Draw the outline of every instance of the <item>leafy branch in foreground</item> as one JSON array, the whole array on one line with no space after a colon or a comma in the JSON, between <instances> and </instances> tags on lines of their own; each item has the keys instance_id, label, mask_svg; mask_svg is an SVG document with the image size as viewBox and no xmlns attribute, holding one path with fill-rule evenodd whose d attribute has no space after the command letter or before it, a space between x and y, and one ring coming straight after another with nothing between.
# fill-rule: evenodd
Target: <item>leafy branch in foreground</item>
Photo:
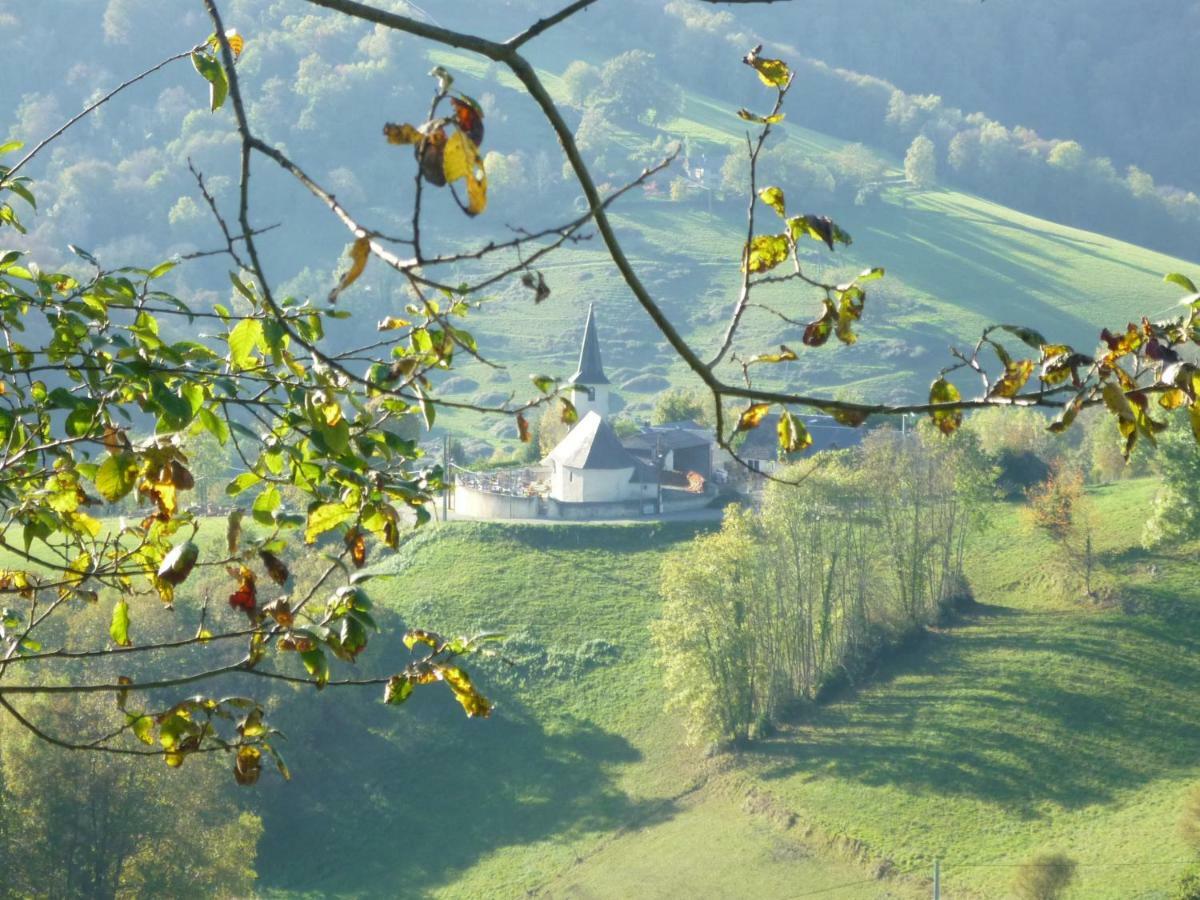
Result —
<instances>
[{"instance_id":1,"label":"leafy branch in foreground","mask_svg":"<svg viewBox=\"0 0 1200 900\"><path fill-rule=\"evenodd\" d=\"M408 644L428 649L383 677L335 677L335 668L358 661L375 629L361 569L382 550L399 548L404 528L425 522L445 474L422 455L408 424L431 426L445 407L515 416L520 437L529 437L525 412L558 401L564 422L576 417L552 376L534 376L535 396L483 406L437 396L433 379L464 356L493 366L465 325L482 293L510 277L527 288L535 305L551 295L540 261L594 224L614 265L659 332L714 396L718 442L736 455L733 441L778 405L780 451L798 454L811 442L793 408L818 408L855 427L874 415L927 413L944 433L953 432L967 409L1014 405L1063 407L1060 430L1085 406L1103 404L1113 413L1130 451L1140 435L1151 440L1165 426L1151 415L1150 397L1166 408L1188 407L1199 435L1198 370L1179 351L1197 338L1200 293L1183 274L1168 277L1189 293L1183 317L1102 334L1106 346L1093 358L1017 325L996 326L935 380L927 403L851 403L761 384L776 364L798 358L793 347L747 348L738 342L755 290L790 281L816 292L816 309L771 311L784 321L804 323L803 347L853 343L866 311L867 284L884 274L874 267L843 283L827 283L804 269L799 247L810 240L832 251L852 238L826 215L789 209L784 186L757 187L758 152L781 117L792 74L786 63L754 49L743 60L776 95L769 113L737 113L760 130L746 141L752 174L740 287L725 335L710 355L685 339L641 281L612 228L607 209L623 193L671 163L671 155L621 189L602 196L560 111L522 48L596 0L577 0L501 43L347 0L306 2L498 62L514 75L553 130L586 200L587 211L569 221L473 246L424 226L423 202L444 186L467 216L481 215L489 203L480 152L486 111L473 99L454 91L451 73L437 67L430 110L414 124L381 124L384 141L414 148L412 208L406 233L394 236L356 216L294 158L255 134L245 110L236 62L251 44L223 24L216 0L202 0L213 26L213 36L121 85L100 103L177 59L188 58L209 87L208 108L231 108L240 150L236 217L225 218L196 171L197 184L222 233L225 257L233 302L200 311L161 287L180 259L145 268L109 268L82 248L69 271L46 271L19 249L0 250L0 547L7 555L0 577L0 706L30 731L67 748L161 756L175 766L192 753L229 752L239 781L252 784L278 738L256 699L216 694L179 699L174 690L212 680L252 677L323 687L378 685L390 703L403 702L415 687L443 681L470 716L492 709L457 662L462 655L485 652L487 642L410 631ZM326 335L326 324L351 316L345 309L282 295L267 276L253 218L253 177L258 163L284 171L321 203L350 232L349 264L327 299L334 302L374 262L395 272L407 301L364 346L338 350ZM228 515L224 550L202 549L200 515L184 501L196 485L195 446L212 441L229 456L227 495L246 506ZM117 698L116 723L98 723L95 737L50 735L20 709L21 694L111 693ZM23 165L78 116L11 168L0 167L0 229L22 230L17 204L36 205ZM59 623L92 605L109 606L106 643L86 644ZM138 645L148 604L179 610L174 633ZM965 400L950 375L970 370L984 383L981 396ZM1028 358L1015 357L998 338L1003 331L1032 348ZM782 224L762 231L756 217L759 202L773 209ZM65 679L44 677L65 660L83 667ZM325 568L308 574L301 563L315 551L325 555ZM202 578L225 603L196 602ZM726 401L747 404L731 423ZM197 337L197 321L214 329Z\"/></svg>"}]
</instances>

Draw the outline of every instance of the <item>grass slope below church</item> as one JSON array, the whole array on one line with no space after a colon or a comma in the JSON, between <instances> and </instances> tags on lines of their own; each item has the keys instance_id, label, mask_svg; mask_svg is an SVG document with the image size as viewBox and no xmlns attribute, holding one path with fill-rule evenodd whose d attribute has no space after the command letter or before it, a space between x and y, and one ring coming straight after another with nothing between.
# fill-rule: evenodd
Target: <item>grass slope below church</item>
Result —
<instances>
[{"instance_id":1,"label":"grass slope below church","mask_svg":"<svg viewBox=\"0 0 1200 900\"><path fill-rule=\"evenodd\" d=\"M1155 484L1142 480L1094 490L1101 575L1122 605L1100 609L1065 600L1048 544L1027 530L1018 507L999 505L992 528L973 543L968 571L981 607L887 663L876 679L740 754L708 758L683 744L679 720L663 712L661 682L646 636L659 607L657 572L664 554L700 525L562 526L455 524L428 531L382 567L398 576L371 584L376 603L409 621L457 632L495 625L513 632L515 669L473 663L478 682L500 703L492 720L467 722L446 695L419 692L404 710L366 710L370 738L327 747L328 760L305 763L310 748L289 748L298 781L270 791L262 859L265 886L362 896L384 891L452 897L539 895L549 897L790 896L826 889L842 897L925 897L934 858L942 860L947 897L1002 897L1018 863L1040 849L1061 849L1081 862L1076 898L1160 896L1188 859L1174 832L1182 793L1198 777L1200 592L1194 546L1169 556L1145 553L1136 543ZM313 809L326 821L369 822L369 827L288 832L286 848L272 845L271 817L299 822ZM361 734L332 698L324 698L326 731ZM317 781L352 749L354 778ZM897 877L876 881L875 869L888 859ZM354 866L329 866L329 859L354 860Z\"/></svg>"},{"instance_id":2,"label":"grass slope below church","mask_svg":"<svg viewBox=\"0 0 1200 900\"><path fill-rule=\"evenodd\" d=\"M803 349L800 326L788 326L760 309L749 311L740 348L749 355L775 348L781 341L801 351L799 361L772 368L780 383L858 397L921 396L935 373L949 361L947 346L973 344L984 325L1012 321L1036 327L1052 340L1074 343L1087 352L1097 344L1099 329L1171 309L1180 291L1160 281L1164 272L1194 270L1193 264L1097 234L1059 225L946 187L921 192L898 183L863 207L840 199L810 210L801 196L788 194L792 211L828 213L854 236L854 245L831 254L813 241L807 249L807 271L839 281L869 266L885 266L887 278L871 284L858 345ZM511 368L502 372L464 361L453 389L464 398L499 400L511 392L526 396L529 374L548 373L566 377L573 371L587 303L595 303L606 368L626 405L643 415L666 386L695 386L696 382L639 308L597 239L561 249L541 267L553 292L549 300L535 307L528 291L516 285L491 298L472 323L483 349ZM716 346L736 295L745 225L743 202L713 203L704 195L678 202L633 194L622 199L611 211L618 233L644 282L684 334L704 346ZM745 126L728 104L688 92L681 115L664 125L666 135L706 142L709 168L721 165L717 145L732 153L744 145ZM762 291L760 299L801 323L817 317L821 297L788 284ZM803 110L793 110L775 136L817 160L845 143L799 126ZM436 52L433 59L457 72L465 90L482 89L484 66L465 53ZM480 433L478 418L445 410L439 420L458 433ZM759 231L778 228L773 211L760 205ZM513 439L516 427L505 421L494 426L493 438ZM615 138L631 146L653 137L622 133ZM898 160L890 160L892 178L901 178ZM562 91L558 79L548 76L550 90Z\"/></svg>"}]
</instances>

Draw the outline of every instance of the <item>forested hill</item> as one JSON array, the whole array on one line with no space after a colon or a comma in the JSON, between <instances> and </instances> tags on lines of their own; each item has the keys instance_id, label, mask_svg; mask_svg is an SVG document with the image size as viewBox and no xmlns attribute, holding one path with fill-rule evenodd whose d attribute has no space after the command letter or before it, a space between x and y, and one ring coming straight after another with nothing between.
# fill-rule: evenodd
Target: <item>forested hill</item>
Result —
<instances>
[{"instance_id":1,"label":"forested hill","mask_svg":"<svg viewBox=\"0 0 1200 900\"><path fill-rule=\"evenodd\" d=\"M946 361L946 345L972 341L989 322L1020 320L1090 350L1099 329L1169 308L1178 295L1160 277L1189 264L1087 230L1191 258L1200 234L1200 199L1155 185L1148 157L1108 160L1116 129L1094 144L1071 141L1070 118L1038 125L1051 138L983 114L968 114L952 104L974 102L961 85L992 83L975 66L1025 39L1016 25L990 32L987 23L1016 22L1013 3L945 3L883 9L864 0L818 11L775 3L767 9L729 9L683 0L660 3L603 0L529 46L595 173L610 189L626 182L682 141L682 158L645 193L629 194L614 209L627 248L674 321L692 339L718 336L735 289L744 227L744 124L733 112L767 103L762 86L739 58L766 34L770 51L788 57L797 73L785 120L767 146L761 171L807 211L830 214L855 237L855 245L832 256L814 244L808 263L814 273L884 266L889 274L872 287L858 345L835 355L830 347L804 354L779 375L847 396L914 396ZM444 64L485 110L490 205L486 215L467 221L444 195L425 205L431 233L444 249L511 235L508 226L544 228L576 215L579 190L565 174L557 144L532 104L500 68L464 53L436 53L418 40L329 14L300 0L228 0L223 14L248 40L239 68L254 129L285 148L362 219L385 233L407 230L413 181L409 154L382 139L384 121L421 121L431 89L430 66ZM68 244L83 246L108 265L151 264L169 255L212 248L220 237L187 166L194 166L226 212L236 196L236 142L229 111L208 112L207 87L183 58L144 80L68 132L30 168L41 208L24 242L47 265L71 261ZM0 0L0 25L19 35L0 78L0 135L32 142L52 131L89 99L205 37L209 29L198 4L166 17L152 0L66 0L36 5ZM537 306L519 285L497 290L470 326L497 361L517 363L512 373L468 366L447 390L493 403L524 385L530 369L568 375L584 299L598 303L606 348L626 402L636 409L687 375L660 346L595 241L568 247L543 266L552 300ZM284 296L324 297L344 260L347 232L283 175L263 169L253 181L256 224L286 224L262 238L268 269ZM751 354L798 337L820 299L787 295L795 327L753 311L745 332ZM511 0L474 7L469 25L494 38L555 7L547 0ZM199 301L232 302L227 274L220 266L189 265L170 273L171 290ZM405 302L382 270L372 266L342 301L373 316L391 314ZM928 184L906 182L903 161L915 137L933 144ZM893 70L924 34L933 38L928 63L908 76ZM1107 32L1097 26L1073 38L1088 59L1100 60ZM1032 21L1068 22L1079 1L1039 5ZM957 75L938 35L972 34ZM464 27L457 7L430 2L415 14ZM1191 88L1166 85L1145 95L1149 111ZM1167 19L1157 6L1135 33L1150 33ZM379 7L414 12L410 3L391 0Z\"/></svg>"}]
</instances>

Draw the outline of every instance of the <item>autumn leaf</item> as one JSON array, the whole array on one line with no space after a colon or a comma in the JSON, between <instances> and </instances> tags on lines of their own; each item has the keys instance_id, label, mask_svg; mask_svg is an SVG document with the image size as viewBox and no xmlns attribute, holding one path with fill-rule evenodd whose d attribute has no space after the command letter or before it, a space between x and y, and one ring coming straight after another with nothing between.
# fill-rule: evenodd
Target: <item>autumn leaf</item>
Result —
<instances>
[{"instance_id":1,"label":"autumn leaf","mask_svg":"<svg viewBox=\"0 0 1200 900\"><path fill-rule=\"evenodd\" d=\"M438 187L446 185L443 159L446 142L446 135L444 129L439 127L426 134L420 145L420 167L422 175L428 182Z\"/></svg>"},{"instance_id":2,"label":"autumn leaf","mask_svg":"<svg viewBox=\"0 0 1200 900\"><path fill-rule=\"evenodd\" d=\"M477 146L481 145L484 137L483 114L481 107L475 100L469 96L460 94L459 98L451 97L450 101L454 112L454 122L472 143Z\"/></svg>"},{"instance_id":3,"label":"autumn leaf","mask_svg":"<svg viewBox=\"0 0 1200 900\"><path fill-rule=\"evenodd\" d=\"M790 248L786 235L759 235L754 237L746 247L744 257L743 270L755 274L769 271L787 259Z\"/></svg>"},{"instance_id":4,"label":"autumn leaf","mask_svg":"<svg viewBox=\"0 0 1200 900\"><path fill-rule=\"evenodd\" d=\"M245 745L239 748L236 754L234 772L236 782L243 786L251 786L257 782L261 773L261 752L257 747Z\"/></svg>"},{"instance_id":5,"label":"autumn leaf","mask_svg":"<svg viewBox=\"0 0 1200 900\"><path fill-rule=\"evenodd\" d=\"M446 141L443 156L443 173L446 181L452 183L460 179L466 181L467 201L466 210L468 214L474 216L484 211L487 203L487 180L482 161L479 156L477 147L463 131L455 131Z\"/></svg>"},{"instance_id":6,"label":"autumn leaf","mask_svg":"<svg viewBox=\"0 0 1200 900\"><path fill-rule=\"evenodd\" d=\"M757 403L751 405L741 413L735 431L740 432L751 430L758 427L761 423L766 415L770 407L770 403Z\"/></svg>"},{"instance_id":7,"label":"autumn leaf","mask_svg":"<svg viewBox=\"0 0 1200 900\"><path fill-rule=\"evenodd\" d=\"M477 690L464 670L454 666L444 666L439 670L438 674L451 688L456 698L464 709L468 717L488 717L492 710L492 704Z\"/></svg>"},{"instance_id":8,"label":"autumn leaf","mask_svg":"<svg viewBox=\"0 0 1200 900\"><path fill-rule=\"evenodd\" d=\"M813 440L803 423L799 420L789 411L785 410L781 415L777 426L780 454L785 455L801 452L811 446Z\"/></svg>"},{"instance_id":9,"label":"autumn leaf","mask_svg":"<svg viewBox=\"0 0 1200 900\"><path fill-rule=\"evenodd\" d=\"M238 586L234 593L229 596L228 601L231 608L240 609L252 618L257 612L257 602L256 579L253 572L245 566L241 566L238 570L234 570L236 576L239 580Z\"/></svg>"},{"instance_id":10,"label":"autumn leaf","mask_svg":"<svg viewBox=\"0 0 1200 900\"><path fill-rule=\"evenodd\" d=\"M744 120L756 123L769 125L781 122L784 118L784 113L777 113L765 116L754 113L744 108L739 108L737 112L738 117Z\"/></svg>"},{"instance_id":11,"label":"autumn leaf","mask_svg":"<svg viewBox=\"0 0 1200 900\"><path fill-rule=\"evenodd\" d=\"M398 124L394 123L386 123L383 128L383 133L388 143L395 145L411 145L420 143L423 137L422 131L407 123Z\"/></svg>"},{"instance_id":12,"label":"autumn leaf","mask_svg":"<svg viewBox=\"0 0 1200 900\"><path fill-rule=\"evenodd\" d=\"M764 354L760 354L750 359L747 364L764 363L768 363L773 364L783 362L794 361L798 359L797 354L790 348L785 345L780 345L780 350L778 353Z\"/></svg>"},{"instance_id":13,"label":"autumn leaf","mask_svg":"<svg viewBox=\"0 0 1200 900\"><path fill-rule=\"evenodd\" d=\"M937 378L930 387L929 404L939 404L958 402L961 396L956 386L944 378ZM961 410L935 410L930 411L931 419L943 434L949 435L958 429L962 422L963 416Z\"/></svg>"},{"instance_id":14,"label":"autumn leaf","mask_svg":"<svg viewBox=\"0 0 1200 900\"><path fill-rule=\"evenodd\" d=\"M277 585L281 586L285 585L290 575L288 568L275 554L265 550L259 550L259 557L268 575Z\"/></svg>"},{"instance_id":15,"label":"autumn leaf","mask_svg":"<svg viewBox=\"0 0 1200 900\"><path fill-rule=\"evenodd\" d=\"M791 78L791 72L788 66L780 60L759 56L763 46L759 44L745 55L743 62L755 69L764 84L778 88L786 87Z\"/></svg>"},{"instance_id":16,"label":"autumn leaf","mask_svg":"<svg viewBox=\"0 0 1200 900\"><path fill-rule=\"evenodd\" d=\"M833 330L837 315L836 311L831 301L827 299L823 301L823 312L820 318L808 324L805 329L802 340L806 346L817 347L825 344Z\"/></svg>"},{"instance_id":17,"label":"autumn leaf","mask_svg":"<svg viewBox=\"0 0 1200 900\"><path fill-rule=\"evenodd\" d=\"M364 236L356 239L349 252L351 260L351 266L342 277L337 286L329 293L328 302L335 303L342 292L357 280L364 270L370 253L370 239Z\"/></svg>"},{"instance_id":18,"label":"autumn leaf","mask_svg":"<svg viewBox=\"0 0 1200 900\"><path fill-rule=\"evenodd\" d=\"M759 197L764 203L772 208L782 218L786 217L785 201L784 192L778 187L772 186L763 189L759 191Z\"/></svg>"},{"instance_id":19,"label":"autumn leaf","mask_svg":"<svg viewBox=\"0 0 1200 900\"><path fill-rule=\"evenodd\" d=\"M1022 389L1032 373L1035 363L1031 360L1018 360L1009 362L1006 366L1004 375L992 386L991 396L995 397L1010 398L1016 395Z\"/></svg>"},{"instance_id":20,"label":"autumn leaf","mask_svg":"<svg viewBox=\"0 0 1200 900\"><path fill-rule=\"evenodd\" d=\"M526 419L523 414L517 413L516 418L520 442L529 443L531 439L530 427Z\"/></svg>"},{"instance_id":21,"label":"autumn leaf","mask_svg":"<svg viewBox=\"0 0 1200 900\"><path fill-rule=\"evenodd\" d=\"M365 565L367 553L365 535L359 528L355 527L348 530L344 538L344 543L351 555L351 559L356 568L361 568Z\"/></svg>"}]
</instances>

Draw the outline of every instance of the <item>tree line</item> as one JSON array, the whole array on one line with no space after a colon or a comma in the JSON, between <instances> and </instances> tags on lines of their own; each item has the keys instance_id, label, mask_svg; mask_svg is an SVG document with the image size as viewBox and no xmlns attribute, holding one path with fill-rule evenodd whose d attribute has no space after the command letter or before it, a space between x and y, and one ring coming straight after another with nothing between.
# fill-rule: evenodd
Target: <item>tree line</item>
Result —
<instances>
[{"instance_id":1,"label":"tree line","mask_svg":"<svg viewBox=\"0 0 1200 900\"><path fill-rule=\"evenodd\" d=\"M774 483L767 488L761 511L730 509L719 532L697 539L663 565L663 615L653 630L672 706L683 712L694 740L741 741L765 734L781 713L797 702L813 701L833 685L857 678L885 652L925 626L935 622L969 593L963 578L963 546L968 532L982 522L991 488L991 467L968 432L948 441L928 432L876 431L859 449L836 455L797 485Z\"/></svg>"}]
</instances>

